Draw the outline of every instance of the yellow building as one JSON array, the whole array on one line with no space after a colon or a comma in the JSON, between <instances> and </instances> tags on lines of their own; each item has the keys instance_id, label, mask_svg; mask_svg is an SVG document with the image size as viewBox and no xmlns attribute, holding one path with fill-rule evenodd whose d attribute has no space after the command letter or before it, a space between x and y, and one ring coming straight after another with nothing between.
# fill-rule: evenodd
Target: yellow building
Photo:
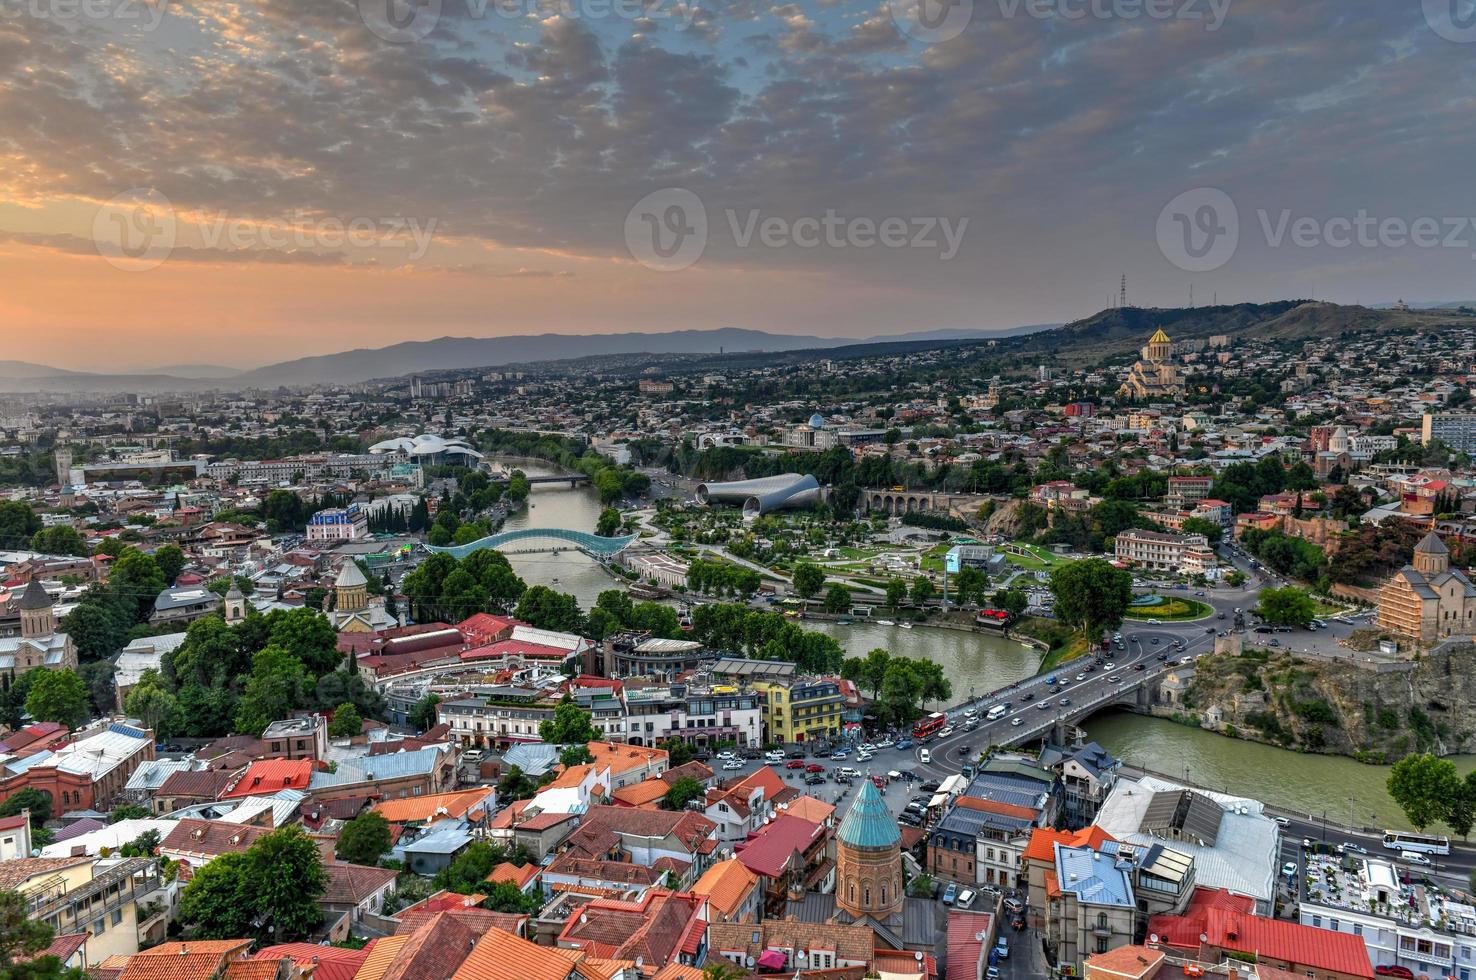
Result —
<instances>
[{"instance_id":1,"label":"yellow building","mask_svg":"<svg viewBox=\"0 0 1476 980\"><path fill-rule=\"evenodd\" d=\"M1173 398L1183 392L1183 380L1178 367L1174 362L1175 348L1171 338L1160 328L1152 336L1140 352L1140 360L1133 365L1126 380L1118 391L1119 396L1139 399L1162 398Z\"/></svg>"},{"instance_id":2,"label":"yellow building","mask_svg":"<svg viewBox=\"0 0 1476 980\"><path fill-rule=\"evenodd\" d=\"M1437 534L1432 530L1416 547L1412 563L1395 574L1380 592L1378 622L1380 627L1423 642L1429 642L1450 637L1476 635L1476 588L1464 573L1450 567L1449 551Z\"/></svg>"},{"instance_id":3,"label":"yellow building","mask_svg":"<svg viewBox=\"0 0 1476 980\"><path fill-rule=\"evenodd\" d=\"M79 856L55 858L25 858L6 861L0 869L0 888L18 891L28 900L27 918L48 923L57 935L88 933L85 949L89 967L112 955L129 955L138 952L141 940L156 942L164 937L168 910L155 858L101 859Z\"/></svg>"},{"instance_id":4,"label":"yellow building","mask_svg":"<svg viewBox=\"0 0 1476 980\"><path fill-rule=\"evenodd\" d=\"M763 716L766 742L803 742L836 735L841 731L845 699L838 682L826 679L806 679L789 681L769 680L754 681L753 688L764 695Z\"/></svg>"}]
</instances>

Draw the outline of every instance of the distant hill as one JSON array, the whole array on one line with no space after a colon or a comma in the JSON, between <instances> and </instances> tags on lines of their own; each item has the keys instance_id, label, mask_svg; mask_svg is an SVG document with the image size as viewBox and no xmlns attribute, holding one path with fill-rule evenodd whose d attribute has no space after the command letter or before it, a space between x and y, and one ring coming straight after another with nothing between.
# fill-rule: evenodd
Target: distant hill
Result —
<instances>
[{"instance_id":1,"label":"distant hill","mask_svg":"<svg viewBox=\"0 0 1476 980\"><path fill-rule=\"evenodd\" d=\"M582 335L547 334L483 338L451 337L402 343L375 349L362 349L292 360L245 372L231 379L232 385L265 387L319 383L352 383L437 370L487 368L565 360L573 358L633 354L709 354L760 351L777 352L831 348L860 344L947 339L972 339L1012 335L1017 332L936 331L867 340L777 334L737 328L658 333L625 333Z\"/></svg>"},{"instance_id":2,"label":"distant hill","mask_svg":"<svg viewBox=\"0 0 1476 980\"><path fill-rule=\"evenodd\" d=\"M1203 338L1221 334L1270 340L1335 337L1347 332L1385 332L1404 329L1429 330L1455 325L1476 326L1476 316L1449 309L1374 309L1303 300L1291 300L1266 303L1184 308L1112 308L1054 330L1031 335L1018 342L1024 350L1048 351L1072 360L1091 360L1138 348L1156 329L1164 329L1174 340Z\"/></svg>"}]
</instances>

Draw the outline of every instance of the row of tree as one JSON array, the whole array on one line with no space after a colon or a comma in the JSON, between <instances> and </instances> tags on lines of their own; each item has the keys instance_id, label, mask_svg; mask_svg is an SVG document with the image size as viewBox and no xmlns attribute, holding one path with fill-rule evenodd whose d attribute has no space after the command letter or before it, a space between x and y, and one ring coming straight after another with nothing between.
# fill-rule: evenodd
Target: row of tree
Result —
<instances>
[{"instance_id":1,"label":"row of tree","mask_svg":"<svg viewBox=\"0 0 1476 980\"><path fill-rule=\"evenodd\" d=\"M931 661L894 655L878 647L863 657L845 658L841 668L842 676L854 682L871 697L871 709L881 724L903 727L920 717L926 702L947 702L952 696L952 685L940 665Z\"/></svg>"},{"instance_id":2,"label":"row of tree","mask_svg":"<svg viewBox=\"0 0 1476 980\"><path fill-rule=\"evenodd\" d=\"M710 648L744 654L755 659L792 661L803 674L832 674L839 670L844 657L839 642L826 634L805 630L780 613L752 610L742 605L715 603L696 607L692 614L692 636Z\"/></svg>"}]
</instances>

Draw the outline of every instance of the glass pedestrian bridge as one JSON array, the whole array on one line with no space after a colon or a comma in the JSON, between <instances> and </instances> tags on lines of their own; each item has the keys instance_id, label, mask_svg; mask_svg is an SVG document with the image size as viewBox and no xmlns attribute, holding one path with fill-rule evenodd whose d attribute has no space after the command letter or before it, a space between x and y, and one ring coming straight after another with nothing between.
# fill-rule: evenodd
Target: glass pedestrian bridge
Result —
<instances>
[{"instance_id":1,"label":"glass pedestrian bridge","mask_svg":"<svg viewBox=\"0 0 1476 980\"><path fill-rule=\"evenodd\" d=\"M489 548L505 552L524 553L554 551L570 546L598 557L610 557L620 552L637 539L637 535L606 537L589 532L557 528L523 528L494 534L463 545L447 546L426 546L430 552L448 554L460 560L477 551Z\"/></svg>"}]
</instances>

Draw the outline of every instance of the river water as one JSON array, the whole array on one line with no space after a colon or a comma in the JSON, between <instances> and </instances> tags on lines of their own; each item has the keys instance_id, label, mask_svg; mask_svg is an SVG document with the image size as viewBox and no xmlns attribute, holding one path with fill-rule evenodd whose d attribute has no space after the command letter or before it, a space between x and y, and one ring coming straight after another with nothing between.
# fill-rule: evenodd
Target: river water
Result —
<instances>
[{"instance_id":1,"label":"river water","mask_svg":"<svg viewBox=\"0 0 1476 980\"><path fill-rule=\"evenodd\" d=\"M1390 767L1365 765L1347 757L1299 753L1262 744L1235 739L1170 721L1116 710L1089 717L1082 725L1088 736L1130 765L1146 768L1216 790L1255 798L1321 817L1325 809L1328 821L1384 829L1413 829L1385 790ZM1462 774L1476 769L1476 755L1451 756Z\"/></svg>"},{"instance_id":2,"label":"river water","mask_svg":"<svg viewBox=\"0 0 1476 980\"><path fill-rule=\"evenodd\" d=\"M1325 808L1330 821L1393 829L1412 829L1385 791L1388 767L1363 765L1345 757L1304 754L1226 737L1164 720L1119 711L1092 716L1083 726L1089 736L1129 763L1219 790L1245 795L1320 816ZM1040 660L1037 651L1001 637L924 627L905 629L861 621L849 625L811 621L804 626L836 637L848 655L861 656L878 646L898 655L940 662L952 682L956 701L1033 675ZM575 596L584 609L593 605L599 592L619 583L591 559L572 549L557 554L509 555L510 562L528 584L543 584ZM554 527L593 531L601 508L592 488L553 484L533 487L529 507L508 518L505 528ZM557 471L529 460L506 460L504 466L521 468L530 475L547 475ZM1462 774L1476 768L1476 756L1453 757Z\"/></svg>"}]
</instances>

